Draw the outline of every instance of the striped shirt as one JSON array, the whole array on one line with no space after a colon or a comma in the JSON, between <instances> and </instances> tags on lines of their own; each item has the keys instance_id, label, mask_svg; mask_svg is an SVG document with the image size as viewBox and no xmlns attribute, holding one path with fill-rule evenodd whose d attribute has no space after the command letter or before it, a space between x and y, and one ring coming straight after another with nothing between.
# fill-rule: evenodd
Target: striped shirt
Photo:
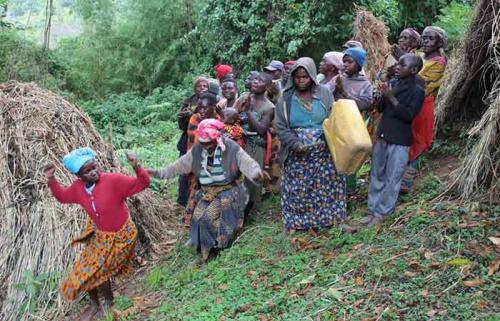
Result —
<instances>
[{"instance_id":1,"label":"striped shirt","mask_svg":"<svg viewBox=\"0 0 500 321\"><path fill-rule=\"evenodd\" d=\"M229 183L224 174L224 171L221 163L222 159L222 154L219 146L217 146L214 152L213 161L212 165L208 165L208 152L204 149L202 153L202 166L200 174L199 179L201 185L225 185Z\"/></svg>"}]
</instances>

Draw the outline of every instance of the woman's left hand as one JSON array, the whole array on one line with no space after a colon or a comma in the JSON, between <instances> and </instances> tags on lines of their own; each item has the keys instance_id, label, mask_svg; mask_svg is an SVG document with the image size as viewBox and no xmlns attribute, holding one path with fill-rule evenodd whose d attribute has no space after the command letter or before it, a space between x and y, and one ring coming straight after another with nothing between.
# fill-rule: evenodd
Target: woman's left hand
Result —
<instances>
[{"instance_id":1,"label":"woman's left hand","mask_svg":"<svg viewBox=\"0 0 500 321\"><path fill-rule=\"evenodd\" d=\"M261 170L254 178L255 181L261 182L266 181L271 179L270 175L265 171L263 171Z\"/></svg>"},{"instance_id":2,"label":"woman's left hand","mask_svg":"<svg viewBox=\"0 0 500 321\"><path fill-rule=\"evenodd\" d=\"M138 165L138 160L136 154L131 152L127 152L126 155L128 163L134 168L136 168Z\"/></svg>"}]
</instances>

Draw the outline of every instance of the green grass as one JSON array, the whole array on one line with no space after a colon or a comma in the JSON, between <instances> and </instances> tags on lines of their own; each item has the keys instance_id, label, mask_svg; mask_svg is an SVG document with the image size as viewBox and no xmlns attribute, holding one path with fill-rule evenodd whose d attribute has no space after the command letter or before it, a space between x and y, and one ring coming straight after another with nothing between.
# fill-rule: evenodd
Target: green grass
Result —
<instances>
[{"instance_id":1,"label":"green grass","mask_svg":"<svg viewBox=\"0 0 500 321\"><path fill-rule=\"evenodd\" d=\"M498 274L488 275L488 267L500 257L488 238L497 233L500 207L487 207L476 202L461 204L446 202L437 203L432 201L440 193L441 183L440 178L431 173L419 181L414 194L401 197L402 205L382 226L363 229L354 234L345 234L338 228L324 229L314 236L306 232L283 237L278 196L266 201L231 247L223 251L205 266L200 269L191 263L198 257L195 251L184 245L189 237L188 233L181 235L178 244L141 280L135 293L153 296L159 305L151 311L148 321L204 320L292 320L411 320L500 320L500 294ZM135 151L145 167L160 167L172 163L178 156L176 145L178 137L167 133L175 132L175 123L159 121L155 126L127 127L124 134L116 135L113 140L121 162L125 165L125 150ZM358 218L366 213L366 184L359 189L359 201L348 201L348 218ZM152 187L169 199L175 199L176 180L164 181L154 180ZM118 297L117 304L118 310L126 310L132 303L129 297ZM135 310L119 320L146 320L142 314ZM360 169L360 175L368 176L369 164ZM473 287L467 286L464 281L481 281ZM432 170L426 161L420 165L427 171Z\"/></svg>"},{"instance_id":2,"label":"green grass","mask_svg":"<svg viewBox=\"0 0 500 321\"><path fill-rule=\"evenodd\" d=\"M152 291L161 294L162 300L148 320L376 320L453 320L498 320L500 309L498 302L500 295L498 275L488 275L488 265L500 258L487 239L495 233L494 225L500 215L499 208L485 208L470 212L451 203L429 204L429 199L437 194L439 184L432 175L423 181L428 188L403 206L380 227L368 228L354 234L344 234L337 228L322 230L316 237L306 233L297 233L287 238L282 235L278 198L269 199L229 249L223 251L203 268L197 268L190 263L196 258L196 253L183 245L189 236L184 234L182 241L149 274L144 282L145 291ZM474 287L465 287L463 281L481 279L484 284ZM468 264L458 266L451 261L459 258ZM359 210L355 216L363 211L358 203Z\"/></svg>"}]
</instances>

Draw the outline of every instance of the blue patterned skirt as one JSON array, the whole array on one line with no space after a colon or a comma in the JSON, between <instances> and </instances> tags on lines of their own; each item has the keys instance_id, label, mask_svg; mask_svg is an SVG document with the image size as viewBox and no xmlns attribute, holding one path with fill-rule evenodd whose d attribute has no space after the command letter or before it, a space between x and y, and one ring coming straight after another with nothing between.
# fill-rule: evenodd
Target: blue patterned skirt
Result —
<instances>
[{"instance_id":1,"label":"blue patterned skirt","mask_svg":"<svg viewBox=\"0 0 500 321\"><path fill-rule=\"evenodd\" d=\"M207 248L205 249L217 248L222 249L230 245L236 235L243 228L244 214L244 210L248 202L248 192L243 184L239 179L231 184L220 186L203 186L195 193L194 198L197 204L194 210L191 228L191 244L195 249Z\"/></svg>"},{"instance_id":2,"label":"blue patterned skirt","mask_svg":"<svg viewBox=\"0 0 500 321\"><path fill-rule=\"evenodd\" d=\"M286 229L307 229L321 227L327 227L343 221L346 215L346 177L337 172L330 153L324 139L323 131L319 129L300 128L295 130L300 139L309 147L304 154L291 153L285 163L282 173L282 180L281 209Z\"/></svg>"}]
</instances>

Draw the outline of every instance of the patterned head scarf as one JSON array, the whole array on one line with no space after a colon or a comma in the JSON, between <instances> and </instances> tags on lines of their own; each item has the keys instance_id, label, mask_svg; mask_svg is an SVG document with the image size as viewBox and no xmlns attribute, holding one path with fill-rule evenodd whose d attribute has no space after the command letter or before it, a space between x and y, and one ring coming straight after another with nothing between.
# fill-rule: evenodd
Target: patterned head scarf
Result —
<instances>
[{"instance_id":1,"label":"patterned head scarf","mask_svg":"<svg viewBox=\"0 0 500 321\"><path fill-rule=\"evenodd\" d=\"M209 84L209 80L207 78L200 76L198 78L197 76L193 83L193 90L195 90L196 86L201 82L207 82L205 83Z\"/></svg>"},{"instance_id":2,"label":"patterned head scarf","mask_svg":"<svg viewBox=\"0 0 500 321\"><path fill-rule=\"evenodd\" d=\"M344 49L353 48L357 47L358 48L363 48L363 44L362 46L361 42L354 40L349 40L343 45Z\"/></svg>"},{"instance_id":3,"label":"patterned head scarf","mask_svg":"<svg viewBox=\"0 0 500 321\"><path fill-rule=\"evenodd\" d=\"M223 152L225 150L225 146L222 139L222 131L224 128L224 123L218 120L214 119L205 119L199 123L197 131L198 131L198 142L216 142Z\"/></svg>"},{"instance_id":4,"label":"patterned head scarf","mask_svg":"<svg viewBox=\"0 0 500 321\"><path fill-rule=\"evenodd\" d=\"M340 71L343 69L343 59L344 53L332 51L330 52L325 53L323 59L325 59L326 62L334 66Z\"/></svg>"},{"instance_id":5,"label":"patterned head scarf","mask_svg":"<svg viewBox=\"0 0 500 321\"><path fill-rule=\"evenodd\" d=\"M439 36L443 43L443 45L440 49L440 52L443 57L444 55L444 49L446 48L447 44L447 34L445 30L439 27L435 26L428 26L424 29L423 33L427 32L425 31L430 31L435 33Z\"/></svg>"},{"instance_id":6,"label":"patterned head scarf","mask_svg":"<svg viewBox=\"0 0 500 321\"><path fill-rule=\"evenodd\" d=\"M95 159L96 153L90 148L87 147L83 148L79 148L74 150L68 154L64 156L63 161L64 166L73 174L77 174L83 165L89 161Z\"/></svg>"},{"instance_id":7,"label":"patterned head scarf","mask_svg":"<svg viewBox=\"0 0 500 321\"><path fill-rule=\"evenodd\" d=\"M421 35L415 29L411 28L405 28L401 33L405 31L407 31L412 35L410 36L414 39L416 46L415 48L418 48L421 42ZM414 49L413 47L412 49Z\"/></svg>"}]
</instances>

